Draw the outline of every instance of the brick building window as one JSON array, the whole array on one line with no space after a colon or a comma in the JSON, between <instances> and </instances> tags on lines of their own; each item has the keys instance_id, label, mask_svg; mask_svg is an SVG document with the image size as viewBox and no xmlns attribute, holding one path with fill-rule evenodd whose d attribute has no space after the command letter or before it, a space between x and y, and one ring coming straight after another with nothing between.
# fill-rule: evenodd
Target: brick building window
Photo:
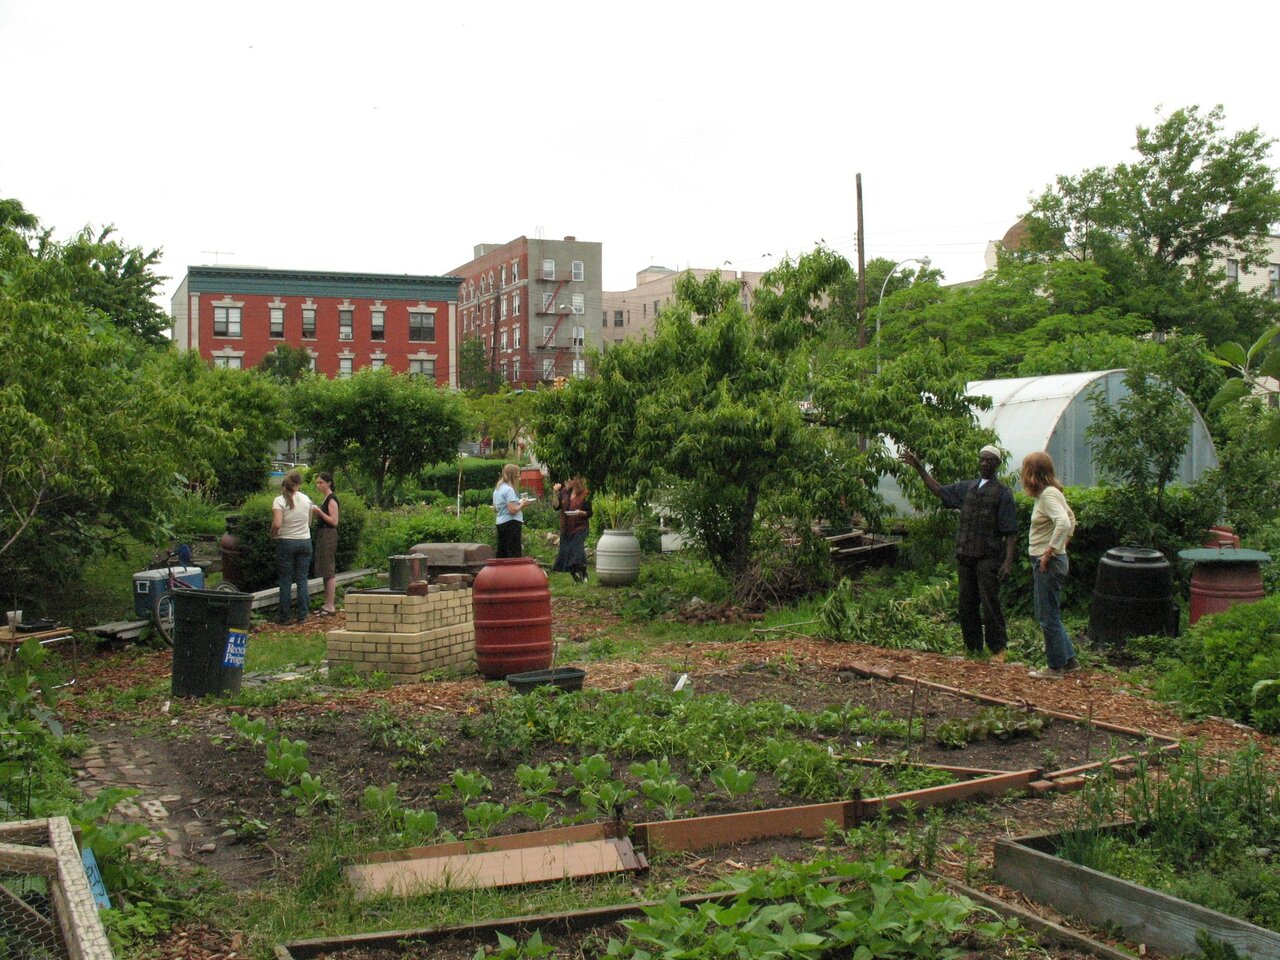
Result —
<instances>
[{"instance_id":1,"label":"brick building window","mask_svg":"<svg viewBox=\"0 0 1280 960\"><path fill-rule=\"evenodd\" d=\"M513 329L514 348L518 350L521 346L521 335L522 325L516 325Z\"/></svg>"},{"instance_id":2,"label":"brick building window","mask_svg":"<svg viewBox=\"0 0 1280 960\"><path fill-rule=\"evenodd\" d=\"M385 358L381 357L372 357L369 364L371 369L382 369L385 365Z\"/></svg>"},{"instance_id":3,"label":"brick building window","mask_svg":"<svg viewBox=\"0 0 1280 960\"><path fill-rule=\"evenodd\" d=\"M551 358L543 360L542 378L545 380L552 380L555 376L555 360Z\"/></svg>"},{"instance_id":4,"label":"brick building window","mask_svg":"<svg viewBox=\"0 0 1280 960\"><path fill-rule=\"evenodd\" d=\"M429 359L409 359L409 371L410 375L427 377L435 379L435 361L433 357Z\"/></svg>"},{"instance_id":5,"label":"brick building window","mask_svg":"<svg viewBox=\"0 0 1280 960\"><path fill-rule=\"evenodd\" d=\"M555 336L556 328L552 325L543 325L543 337L542 346L555 346Z\"/></svg>"},{"instance_id":6,"label":"brick building window","mask_svg":"<svg viewBox=\"0 0 1280 960\"><path fill-rule=\"evenodd\" d=\"M585 312L585 296L582 294L572 294L572 312L577 315L583 315Z\"/></svg>"},{"instance_id":7,"label":"brick building window","mask_svg":"<svg viewBox=\"0 0 1280 960\"><path fill-rule=\"evenodd\" d=\"M512 260L512 283L519 283L519 260Z\"/></svg>"},{"instance_id":8,"label":"brick building window","mask_svg":"<svg viewBox=\"0 0 1280 960\"><path fill-rule=\"evenodd\" d=\"M622 327L624 322L622 310L615 310L613 322L614 327Z\"/></svg>"},{"instance_id":9,"label":"brick building window","mask_svg":"<svg viewBox=\"0 0 1280 960\"><path fill-rule=\"evenodd\" d=\"M433 313L422 311L409 311L409 341L414 342L430 342L435 340L435 317Z\"/></svg>"},{"instance_id":10,"label":"brick building window","mask_svg":"<svg viewBox=\"0 0 1280 960\"><path fill-rule=\"evenodd\" d=\"M274 339L284 339L284 307L270 307L270 337Z\"/></svg>"},{"instance_id":11,"label":"brick building window","mask_svg":"<svg viewBox=\"0 0 1280 960\"><path fill-rule=\"evenodd\" d=\"M520 378L520 359L518 356L513 358L512 365L513 370L512 375L512 380L518 382Z\"/></svg>"},{"instance_id":12,"label":"brick building window","mask_svg":"<svg viewBox=\"0 0 1280 960\"><path fill-rule=\"evenodd\" d=\"M238 356L215 356L213 359L214 366L218 368L231 369L242 369L242 358Z\"/></svg>"},{"instance_id":13,"label":"brick building window","mask_svg":"<svg viewBox=\"0 0 1280 960\"><path fill-rule=\"evenodd\" d=\"M502 320L506 320L508 315L508 299L504 295L500 302L500 317Z\"/></svg>"},{"instance_id":14,"label":"brick building window","mask_svg":"<svg viewBox=\"0 0 1280 960\"><path fill-rule=\"evenodd\" d=\"M233 337L237 338L241 336L241 307L214 307L214 336L223 337Z\"/></svg>"},{"instance_id":15,"label":"brick building window","mask_svg":"<svg viewBox=\"0 0 1280 960\"><path fill-rule=\"evenodd\" d=\"M585 326L574 326L572 329L572 346L581 348L585 345Z\"/></svg>"},{"instance_id":16,"label":"brick building window","mask_svg":"<svg viewBox=\"0 0 1280 960\"><path fill-rule=\"evenodd\" d=\"M547 280L555 280L555 260L549 258L542 261L542 279Z\"/></svg>"},{"instance_id":17,"label":"brick building window","mask_svg":"<svg viewBox=\"0 0 1280 960\"><path fill-rule=\"evenodd\" d=\"M339 378L348 378L353 374L354 358L345 356L339 358Z\"/></svg>"},{"instance_id":18,"label":"brick building window","mask_svg":"<svg viewBox=\"0 0 1280 960\"><path fill-rule=\"evenodd\" d=\"M302 310L302 338L309 339L316 337L316 312L315 308L304 307Z\"/></svg>"},{"instance_id":19,"label":"brick building window","mask_svg":"<svg viewBox=\"0 0 1280 960\"><path fill-rule=\"evenodd\" d=\"M350 309L339 309L339 340L348 341L353 339L353 325L354 311Z\"/></svg>"},{"instance_id":20,"label":"brick building window","mask_svg":"<svg viewBox=\"0 0 1280 960\"><path fill-rule=\"evenodd\" d=\"M517 291L512 294L512 312L513 316L520 316L520 293Z\"/></svg>"},{"instance_id":21,"label":"brick building window","mask_svg":"<svg viewBox=\"0 0 1280 960\"><path fill-rule=\"evenodd\" d=\"M381 341L385 340L385 312L381 310L375 310L371 312L371 318L370 339L376 341Z\"/></svg>"},{"instance_id":22,"label":"brick building window","mask_svg":"<svg viewBox=\"0 0 1280 960\"><path fill-rule=\"evenodd\" d=\"M575 378L581 378L585 377L585 360L581 358L574 358L572 361L572 376Z\"/></svg>"},{"instance_id":23,"label":"brick building window","mask_svg":"<svg viewBox=\"0 0 1280 960\"><path fill-rule=\"evenodd\" d=\"M542 296L542 312L547 313L551 312L551 303L553 295L549 292L544 292Z\"/></svg>"},{"instance_id":24,"label":"brick building window","mask_svg":"<svg viewBox=\"0 0 1280 960\"><path fill-rule=\"evenodd\" d=\"M504 329L501 331L500 338L500 349L504 351L508 350L508 331Z\"/></svg>"},{"instance_id":25,"label":"brick building window","mask_svg":"<svg viewBox=\"0 0 1280 960\"><path fill-rule=\"evenodd\" d=\"M571 277L573 281L584 281L584 262L580 260L575 260L571 262Z\"/></svg>"}]
</instances>

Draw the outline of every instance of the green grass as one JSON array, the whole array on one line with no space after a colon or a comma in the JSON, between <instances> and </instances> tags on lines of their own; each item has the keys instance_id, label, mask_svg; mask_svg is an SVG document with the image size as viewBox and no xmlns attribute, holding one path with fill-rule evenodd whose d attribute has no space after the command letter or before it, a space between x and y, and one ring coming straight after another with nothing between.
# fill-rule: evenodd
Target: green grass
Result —
<instances>
[{"instance_id":1,"label":"green grass","mask_svg":"<svg viewBox=\"0 0 1280 960\"><path fill-rule=\"evenodd\" d=\"M247 645L245 672L281 671L302 667L319 665L325 661L325 634L319 631L307 634L265 631L254 636Z\"/></svg>"}]
</instances>

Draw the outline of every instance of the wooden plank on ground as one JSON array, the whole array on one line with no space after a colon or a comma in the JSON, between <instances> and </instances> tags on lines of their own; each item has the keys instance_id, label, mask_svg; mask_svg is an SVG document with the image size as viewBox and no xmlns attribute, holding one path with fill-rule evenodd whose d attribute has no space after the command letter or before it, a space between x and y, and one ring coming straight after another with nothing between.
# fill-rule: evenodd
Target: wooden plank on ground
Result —
<instances>
[{"instance_id":1,"label":"wooden plank on ground","mask_svg":"<svg viewBox=\"0 0 1280 960\"><path fill-rule=\"evenodd\" d=\"M279 596L279 589L278 587L252 592L251 609L273 608L278 606ZM338 573L335 578L338 586L361 579L377 572L372 567ZM308 592L315 596L323 587L323 578L313 578L308 581Z\"/></svg>"},{"instance_id":2,"label":"wooden plank on ground","mask_svg":"<svg viewBox=\"0 0 1280 960\"><path fill-rule=\"evenodd\" d=\"M820 837L826 833L828 822L841 829L855 825L859 819L857 809L861 801L853 800L666 821L659 821L636 825L632 830L645 849L683 850L692 851L768 837Z\"/></svg>"},{"instance_id":3,"label":"wooden plank on ground","mask_svg":"<svg viewBox=\"0 0 1280 960\"><path fill-rule=\"evenodd\" d=\"M621 838L508 850L349 866L345 872L359 900L387 893L403 896L416 895L439 889L495 888L647 869L647 861L633 850L630 840Z\"/></svg>"},{"instance_id":4,"label":"wooden plank on ground","mask_svg":"<svg viewBox=\"0 0 1280 960\"><path fill-rule=\"evenodd\" d=\"M1008 791L1024 789L1032 782L1042 778L1042 770L1030 769L978 779L866 799L862 803L864 815L874 816L882 809L893 811L901 809L908 803L921 808L980 797L998 796Z\"/></svg>"},{"instance_id":5,"label":"wooden plank on ground","mask_svg":"<svg viewBox=\"0 0 1280 960\"><path fill-rule=\"evenodd\" d=\"M469 840L389 851L379 851L354 859L352 863L369 864L452 856L503 850L512 850L568 843L607 839L618 835L614 823L597 822L483 839Z\"/></svg>"},{"instance_id":6,"label":"wooden plank on ground","mask_svg":"<svg viewBox=\"0 0 1280 960\"><path fill-rule=\"evenodd\" d=\"M1244 956L1280 958L1280 934L1042 852L1010 838L999 838L995 844L994 874L997 880L1065 914L1076 916L1097 927L1117 926L1129 938L1167 956L1197 955L1196 932L1205 929L1214 939L1229 944Z\"/></svg>"}]
</instances>

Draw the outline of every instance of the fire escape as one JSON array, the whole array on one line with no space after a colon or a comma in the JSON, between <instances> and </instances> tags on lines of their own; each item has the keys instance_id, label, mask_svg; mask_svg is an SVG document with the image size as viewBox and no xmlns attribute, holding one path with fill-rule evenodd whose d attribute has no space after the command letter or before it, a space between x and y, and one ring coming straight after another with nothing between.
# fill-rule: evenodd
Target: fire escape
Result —
<instances>
[{"instance_id":1,"label":"fire escape","mask_svg":"<svg viewBox=\"0 0 1280 960\"><path fill-rule=\"evenodd\" d=\"M561 303L561 296L569 281L539 276L540 293L554 285L551 297L537 309L537 316L542 318L555 317L555 321L549 334L541 338L538 344L539 348L538 359L539 363L538 378L544 381L553 381L560 374L565 346L558 339L558 332L565 318L572 315L572 310ZM552 361L551 374L547 375L545 362L548 358ZM548 356L549 351L555 352Z\"/></svg>"}]
</instances>

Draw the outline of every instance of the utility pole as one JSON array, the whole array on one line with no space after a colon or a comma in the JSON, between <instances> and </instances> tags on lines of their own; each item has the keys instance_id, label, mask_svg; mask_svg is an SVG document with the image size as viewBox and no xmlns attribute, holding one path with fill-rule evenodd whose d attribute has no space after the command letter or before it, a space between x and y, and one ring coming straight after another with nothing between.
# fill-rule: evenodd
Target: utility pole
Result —
<instances>
[{"instance_id":1,"label":"utility pole","mask_svg":"<svg viewBox=\"0 0 1280 960\"><path fill-rule=\"evenodd\" d=\"M858 288L857 295L858 349L866 348L867 340L866 319L865 242L863 216L863 201L861 173L856 173L857 254L857 270Z\"/></svg>"}]
</instances>

